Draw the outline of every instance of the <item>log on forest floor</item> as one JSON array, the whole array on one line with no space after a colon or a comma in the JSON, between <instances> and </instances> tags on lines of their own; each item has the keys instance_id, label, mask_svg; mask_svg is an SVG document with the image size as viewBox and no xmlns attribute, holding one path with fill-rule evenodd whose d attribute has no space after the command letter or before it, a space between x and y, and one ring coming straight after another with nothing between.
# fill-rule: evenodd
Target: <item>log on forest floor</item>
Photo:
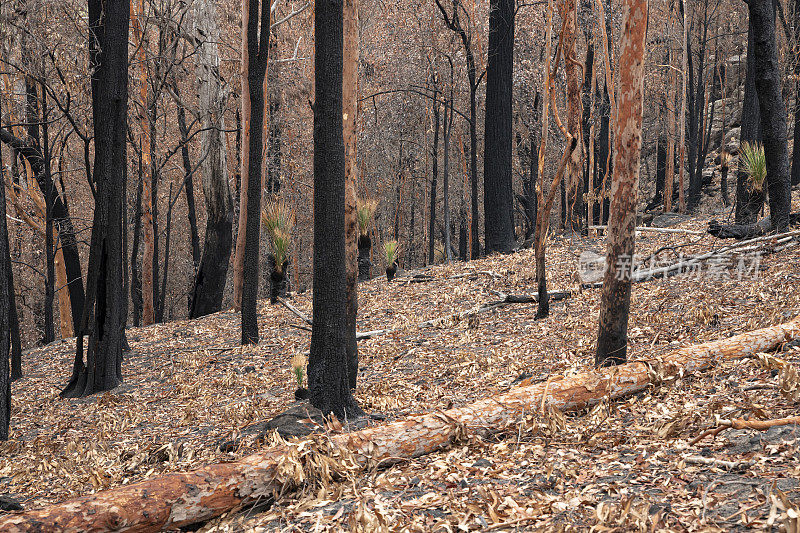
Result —
<instances>
[{"instance_id":1,"label":"log on forest floor","mask_svg":"<svg viewBox=\"0 0 800 533\"><path fill-rule=\"evenodd\" d=\"M666 228L645 226L643 227L637 226L635 229L636 232L668 233L695 235L704 235L703 231L678 228ZM607 230L607 225L599 225L597 226L589 226L589 230Z\"/></svg>"},{"instance_id":2,"label":"log on forest floor","mask_svg":"<svg viewBox=\"0 0 800 533\"><path fill-rule=\"evenodd\" d=\"M730 224L724 225L715 220L710 221L707 233L722 239L732 238L740 240L743 239L750 239L768 234L771 227L771 218L768 216L753 224ZM800 224L800 213L792 213L790 215L789 226L796 226Z\"/></svg>"},{"instance_id":3,"label":"log on forest floor","mask_svg":"<svg viewBox=\"0 0 800 533\"><path fill-rule=\"evenodd\" d=\"M324 435L314 439L272 447L230 463L210 465L190 472L169 474L60 503L46 508L0 517L0 532L40 531L132 531L143 532L182 527L206 521L224 513L306 484L328 484L336 478L447 448L470 432L508 425L531 413L546 409L577 410L595 405L602 400L620 399L642 391L651 385L670 383L680 377L707 369L721 360L740 358L775 349L787 341L800 337L800 316L789 322L724 339L682 348L660 358L590 371L571 376L551 376L546 383L513 387L507 392L458 408L416 416L347 434Z\"/></svg>"}]
</instances>

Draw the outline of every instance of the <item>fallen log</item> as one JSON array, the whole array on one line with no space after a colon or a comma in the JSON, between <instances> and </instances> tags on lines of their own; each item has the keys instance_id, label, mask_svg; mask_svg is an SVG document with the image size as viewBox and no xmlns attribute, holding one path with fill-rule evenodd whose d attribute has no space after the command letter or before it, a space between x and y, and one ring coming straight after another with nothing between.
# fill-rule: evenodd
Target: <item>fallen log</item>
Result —
<instances>
[{"instance_id":1,"label":"fallen log","mask_svg":"<svg viewBox=\"0 0 800 533\"><path fill-rule=\"evenodd\" d=\"M730 238L737 239L747 239L768 234L771 228L771 218L767 216L755 223L751 224L729 224L725 225L715 220L710 220L707 233L719 238L724 239ZM790 213L789 226L795 226L800 224L800 213Z\"/></svg>"},{"instance_id":2,"label":"fallen log","mask_svg":"<svg viewBox=\"0 0 800 533\"><path fill-rule=\"evenodd\" d=\"M678 228L666 228L645 226L643 227L636 227L634 231L639 232L667 233L696 235L703 235L705 232L698 230L693 230ZM607 230L607 225L597 225L595 226L589 226L589 230Z\"/></svg>"},{"instance_id":3,"label":"fallen log","mask_svg":"<svg viewBox=\"0 0 800 533\"><path fill-rule=\"evenodd\" d=\"M352 468L368 468L422 455L445 448L467 432L514 422L545 405L565 411L589 407L605 399L619 399L644 390L651 385L706 369L720 360L743 357L770 350L789 340L800 338L800 321L799 317L787 323L680 349L659 359L604 368L567 377L551 378L545 383L517 386L504 393L463 407L417 416L347 434L340 434L320 439L330 445L329 453L340 453ZM327 457L309 455L307 442L279 446L255 453L236 462L209 465L191 472L170 474L67 501L45 508L0 517L0 532L59 531L78 532L125 531L144 532L178 528L205 521L238 507L256 502L308 480L310 465L315 464L318 471L327 471L335 460Z\"/></svg>"}]
</instances>

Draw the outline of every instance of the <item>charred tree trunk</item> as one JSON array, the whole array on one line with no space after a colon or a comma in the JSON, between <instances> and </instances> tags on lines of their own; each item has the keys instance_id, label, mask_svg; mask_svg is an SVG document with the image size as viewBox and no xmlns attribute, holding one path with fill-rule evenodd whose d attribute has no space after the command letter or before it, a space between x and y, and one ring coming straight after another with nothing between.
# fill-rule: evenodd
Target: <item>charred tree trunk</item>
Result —
<instances>
[{"instance_id":1,"label":"charred tree trunk","mask_svg":"<svg viewBox=\"0 0 800 533\"><path fill-rule=\"evenodd\" d=\"M126 139L127 121L129 0L89 0L90 66L94 123L95 157L93 174L97 192L91 240L87 282L87 299L81 319L77 324L77 348L72 377L62 393L64 397L79 397L114 388L122 381L121 366L124 341L125 307L124 299L122 222L125 215L124 193L125 189ZM84 336L88 332L88 343L85 363L83 356Z\"/></svg>"},{"instance_id":2,"label":"charred tree trunk","mask_svg":"<svg viewBox=\"0 0 800 533\"><path fill-rule=\"evenodd\" d=\"M49 121L46 92L42 90L41 104L42 130L41 146L44 159L44 169L47 181L50 185L50 189L43 193L45 208L45 245L46 275L44 304L45 312L44 344L48 344L55 340L54 306L55 294L55 252L53 236L53 227L52 208L56 192L54 186L52 178L51 157L49 138Z\"/></svg>"},{"instance_id":3,"label":"charred tree trunk","mask_svg":"<svg viewBox=\"0 0 800 533\"><path fill-rule=\"evenodd\" d=\"M9 357L12 341L12 327L15 316L15 297L13 285L12 267L6 217L5 179L0 186L0 441L8 440L10 426L11 404L11 386L12 378L9 373ZM0 170L0 178L2 178L2 170Z\"/></svg>"},{"instance_id":4,"label":"charred tree trunk","mask_svg":"<svg viewBox=\"0 0 800 533\"><path fill-rule=\"evenodd\" d=\"M8 145L30 163L39 189L45 198L49 191L52 196L52 218L58 232L58 238L63 255L72 315L74 324L79 323L84 307L84 288L76 236L65 198L55 193L55 186L49 178L45 168L45 160L39 148L13 135L4 128L0 128L0 141Z\"/></svg>"},{"instance_id":5,"label":"charred tree trunk","mask_svg":"<svg viewBox=\"0 0 800 533\"><path fill-rule=\"evenodd\" d=\"M285 260L282 265L277 265L275 257L272 253L267 255L267 266L269 270L269 283L270 303L275 304L279 298L285 298L288 290L288 282L287 275L289 267L289 261Z\"/></svg>"},{"instance_id":6,"label":"charred tree trunk","mask_svg":"<svg viewBox=\"0 0 800 533\"><path fill-rule=\"evenodd\" d=\"M657 144L656 167L655 192L652 201L647 205L646 210L650 210L658 208L663 202L666 177L667 157L666 136L659 134Z\"/></svg>"},{"instance_id":7,"label":"charred tree trunk","mask_svg":"<svg viewBox=\"0 0 800 533\"><path fill-rule=\"evenodd\" d=\"M788 227L791 204L791 192L790 173L787 144L786 110L781 91L781 75L776 40L775 14L773 0L750 0L748 6L753 29L754 44L755 84L760 111L764 153L767 169L766 186L768 191L771 223L772 229L779 232L784 231Z\"/></svg>"},{"instance_id":8,"label":"charred tree trunk","mask_svg":"<svg viewBox=\"0 0 800 533\"><path fill-rule=\"evenodd\" d=\"M201 254L196 216L196 212L193 183L193 171L189 154L188 144L189 130L186 123L185 110L180 102L176 102L178 126L180 134L182 163L184 170L184 184L187 207L187 214L190 230L190 236L194 271L195 275L201 259Z\"/></svg>"},{"instance_id":9,"label":"charred tree trunk","mask_svg":"<svg viewBox=\"0 0 800 533\"><path fill-rule=\"evenodd\" d=\"M485 249L487 254L494 252L509 253L515 248L513 212L512 163L512 113L514 22L515 5L513 0L490 0L486 98L484 169L484 199Z\"/></svg>"},{"instance_id":10,"label":"charred tree trunk","mask_svg":"<svg viewBox=\"0 0 800 533\"><path fill-rule=\"evenodd\" d=\"M800 51L800 0L795 0L794 5L793 27L795 40L794 44L794 52L795 98L793 140L793 148L791 172L791 185L794 186L800 184L800 57L797 56Z\"/></svg>"},{"instance_id":11,"label":"charred tree trunk","mask_svg":"<svg viewBox=\"0 0 800 533\"><path fill-rule=\"evenodd\" d=\"M206 207L207 220L202 254L192 290L189 317L195 318L219 311L221 307L232 247L233 205L228 183L228 170L224 139L224 128L225 91L220 80L218 47L219 31L216 21L216 8L213 0L196 0L193 4L195 10L194 33L199 41L196 72L199 83L199 105L201 132L201 145L206 156L201 164L202 184ZM237 147L240 135L237 127Z\"/></svg>"},{"instance_id":12,"label":"charred tree trunk","mask_svg":"<svg viewBox=\"0 0 800 533\"><path fill-rule=\"evenodd\" d=\"M367 281L371 279L371 268L372 264L370 259L371 247L371 240L368 234L364 235L360 235L358 241L358 281Z\"/></svg>"},{"instance_id":13,"label":"charred tree trunk","mask_svg":"<svg viewBox=\"0 0 800 533\"><path fill-rule=\"evenodd\" d=\"M586 57L584 65L584 81L581 95L582 101L582 114L581 121L583 148L586 163L583 167L582 189L583 197L587 199L582 208L582 218L586 221L585 228L594 223L590 220L591 206L594 202L593 197L590 193L592 188L593 159L591 138L593 133L593 99L595 79L595 68L594 64L595 56L594 44L587 29L586 33L587 45Z\"/></svg>"},{"instance_id":14,"label":"charred tree trunk","mask_svg":"<svg viewBox=\"0 0 800 533\"><path fill-rule=\"evenodd\" d=\"M156 322L161 323L164 319L166 299L166 291L169 269L169 259L171 235L171 225L172 213L175 199L172 196L172 183L170 183L170 188L168 197L169 201L167 212L165 231L164 256L163 265L163 272L161 280L161 286L159 292L159 298L156 311Z\"/></svg>"},{"instance_id":15,"label":"charred tree trunk","mask_svg":"<svg viewBox=\"0 0 800 533\"><path fill-rule=\"evenodd\" d=\"M453 86L451 77L450 95L445 104L443 123L443 212L443 216L444 236L443 241L445 252L445 258L446 262L450 262L453 258L451 238L451 217L449 201L450 197L449 185L450 163L450 141L452 132L453 118Z\"/></svg>"},{"instance_id":16,"label":"charred tree trunk","mask_svg":"<svg viewBox=\"0 0 800 533\"><path fill-rule=\"evenodd\" d=\"M243 181L243 190L246 195L246 205L239 222L244 221L245 227L239 229L240 236L244 230L243 271L241 294L241 310L242 314L241 344L256 344L260 341L257 320L257 303L260 256L259 252L261 209L261 192L264 145L264 112L265 78L268 62L270 23L270 4L265 0L247 0L243 5L243 26L246 22L246 31L243 36L247 53L247 83L249 91L249 134L247 138L248 152L243 177L247 174L246 185Z\"/></svg>"},{"instance_id":17,"label":"charred tree trunk","mask_svg":"<svg viewBox=\"0 0 800 533\"><path fill-rule=\"evenodd\" d=\"M429 256L428 260L429 264L435 263L435 232L438 171L438 152L440 124L440 117L439 106L437 102L438 91L434 89L434 101L433 105L434 125L433 154L432 152L432 179L430 197L429 236Z\"/></svg>"},{"instance_id":18,"label":"charred tree trunk","mask_svg":"<svg viewBox=\"0 0 800 533\"><path fill-rule=\"evenodd\" d=\"M754 32L753 21L749 20L746 70L743 109L742 113L740 143L761 141L761 122L759 100L755 85L755 78L756 74L754 60L755 55L754 44ZM765 199L765 190L751 187L747 174L741 167L737 174L735 218L736 224L755 224Z\"/></svg>"},{"instance_id":19,"label":"charred tree trunk","mask_svg":"<svg viewBox=\"0 0 800 533\"><path fill-rule=\"evenodd\" d=\"M343 134L342 98L343 66L343 2L336 0L317 0L314 5L315 19L315 72L314 133L314 204L313 293L313 320L308 375L311 403L325 414L332 413L342 420L360 415L361 411L352 395L347 355L347 310L345 232L345 150Z\"/></svg>"},{"instance_id":20,"label":"charred tree trunk","mask_svg":"<svg viewBox=\"0 0 800 533\"><path fill-rule=\"evenodd\" d=\"M627 327L630 303L632 267L635 248L635 230L642 134L644 60L647 23L647 0L624 0L620 50L619 78L617 92L617 115L615 119L614 145L615 160L612 189L611 212L609 223L608 250L601 302L596 360L597 367L626 362L627 342Z\"/></svg>"},{"instance_id":21,"label":"charred tree trunk","mask_svg":"<svg viewBox=\"0 0 800 533\"><path fill-rule=\"evenodd\" d=\"M133 325L138 328L141 324L142 318L142 295L141 272L138 259L141 230L143 183L141 154L140 152L138 164L138 184L137 188L134 219L133 224L134 228L133 232L130 261L131 269L130 295L133 306Z\"/></svg>"}]
</instances>

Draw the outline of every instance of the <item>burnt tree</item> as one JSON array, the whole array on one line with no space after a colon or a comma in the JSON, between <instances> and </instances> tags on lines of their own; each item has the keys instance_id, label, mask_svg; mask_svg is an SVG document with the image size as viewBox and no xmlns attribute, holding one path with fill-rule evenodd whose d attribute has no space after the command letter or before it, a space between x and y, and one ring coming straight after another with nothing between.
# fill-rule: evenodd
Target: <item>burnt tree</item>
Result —
<instances>
[{"instance_id":1,"label":"burnt tree","mask_svg":"<svg viewBox=\"0 0 800 533\"><path fill-rule=\"evenodd\" d=\"M66 397L79 397L115 388L122 380L121 369L126 309L123 276L123 219L125 215L125 183L128 75L129 0L89 0L89 48L95 147L93 178L95 183L96 195L88 268L86 302L80 321L76 323L77 345L75 360L71 379L61 394ZM84 362L84 335L89 335Z\"/></svg>"},{"instance_id":2,"label":"burnt tree","mask_svg":"<svg viewBox=\"0 0 800 533\"><path fill-rule=\"evenodd\" d=\"M206 206L207 220L201 259L196 273L190 301L190 318L197 318L220 310L228 271L232 246L233 204L229 188L225 146L223 113L225 108L225 92L219 72L219 55L218 51L219 31L216 22L216 11L214 2L210 0L198 0L193 3L195 11L194 32L199 42L196 73L198 78L199 108L201 127L201 144L206 155L201 165L202 185Z\"/></svg>"},{"instance_id":3,"label":"burnt tree","mask_svg":"<svg viewBox=\"0 0 800 533\"><path fill-rule=\"evenodd\" d=\"M241 302L241 344L257 344L259 340L257 317L257 307L261 205L261 192L263 157L264 101L265 92L264 81L268 64L270 25L270 4L265 0L247 0L243 5L243 24L246 30L243 45L246 49L246 58L243 62L246 68L249 103L249 127L246 127L248 148L243 170L243 192L247 195L240 222L245 222L244 239Z\"/></svg>"},{"instance_id":4,"label":"burnt tree","mask_svg":"<svg viewBox=\"0 0 800 533\"><path fill-rule=\"evenodd\" d=\"M753 31L753 57L755 77L754 81L760 113L763 144L767 170L766 183L768 193L772 229L780 232L788 228L791 205L791 193L790 172L787 142L787 126L786 111L781 91L781 75L776 40L775 10L773 0L749 0L748 5Z\"/></svg>"},{"instance_id":5,"label":"burnt tree","mask_svg":"<svg viewBox=\"0 0 800 533\"><path fill-rule=\"evenodd\" d=\"M342 110L343 56L343 2L339 0L317 0L314 7L315 23L315 67L314 138L314 237L313 260L313 320L308 375L311 403L325 414L332 413L342 420L358 416L362 413L352 395L346 346L348 341L346 277L345 228L345 153Z\"/></svg>"},{"instance_id":6,"label":"burnt tree","mask_svg":"<svg viewBox=\"0 0 800 533\"><path fill-rule=\"evenodd\" d=\"M515 2L511 0L490 0L488 56L486 78L484 177L484 199L485 249L487 254L494 252L509 253L515 248L513 212L512 165L512 118L513 62Z\"/></svg>"}]
</instances>

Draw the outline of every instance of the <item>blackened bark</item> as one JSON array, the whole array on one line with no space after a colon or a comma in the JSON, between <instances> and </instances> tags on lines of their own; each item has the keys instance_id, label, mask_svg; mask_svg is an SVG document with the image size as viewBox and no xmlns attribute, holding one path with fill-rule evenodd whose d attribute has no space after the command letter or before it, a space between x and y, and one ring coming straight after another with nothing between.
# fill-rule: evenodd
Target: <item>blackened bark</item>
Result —
<instances>
[{"instance_id":1,"label":"blackened bark","mask_svg":"<svg viewBox=\"0 0 800 533\"><path fill-rule=\"evenodd\" d=\"M248 164L249 174L247 181L247 202L242 295L242 311L241 344L257 344L259 340L257 317L257 302L259 271L259 257L262 173L263 156L264 88L264 80L268 63L269 39L270 4L265 0L248 0L250 8L247 23L247 41L249 61L248 80L250 99L249 160Z\"/></svg>"},{"instance_id":2,"label":"blackened bark","mask_svg":"<svg viewBox=\"0 0 800 533\"><path fill-rule=\"evenodd\" d=\"M727 207L730 202L729 198L728 185L728 176L729 166L727 162L723 162L720 167L721 177L721 193L723 205Z\"/></svg>"},{"instance_id":3,"label":"blackened bark","mask_svg":"<svg viewBox=\"0 0 800 533\"><path fill-rule=\"evenodd\" d=\"M177 116L181 142L181 150L182 162L184 170L184 183L187 206L187 213L190 229L190 237L192 248L193 265L196 272L201 260L201 254L196 216L196 210L193 185L193 171L189 154L188 143L189 130L186 123L185 110L180 102L176 102L177 108Z\"/></svg>"},{"instance_id":4,"label":"blackened bark","mask_svg":"<svg viewBox=\"0 0 800 533\"><path fill-rule=\"evenodd\" d=\"M791 174L791 182L792 186L800 184L800 58L795 57L794 73L795 75L795 98L793 138L794 139L793 148ZM794 12L793 21L795 41L795 55L800 48L800 0L794 1Z\"/></svg>"},{"instance_id":5,"label":"blackened bark","mask_svg":"<svg viewBox=\"0 0 800 533\"><path fill-rule=\"evenodd\" d=\"M777 49L774 5L772 0L750 0L748 7L753 28L755 75L755 86L758 97L761 120L764 151L767 169L766 185L769 196L770 215L773 231L783 231L788 227L791 204L791 194L790 173L787 144L787 130L785 105L782 97L780 67Z\"/></svg>"},{"instance_id":6,"label":"blackened bark","mask_svg":"<svg viewBox=\"0 0 800 533\"><path fill-rule=\"evenodd\" d=\"M438 91L434 89L434 102L433 106L434 122L434 132L432 161L432 178L430 198L429 235L429 254L428 263L433 264L435 260L435 233L436 211L436 204L438 180L438 151L440 123L440 116L439 107L437 102Z\"/></svg>"},{"instance_id":7,"label":"blackened bark","mask_svg":"<svg viewBox=\"0 0 800 533\"><path fill-rule=\"evenodd\" d=\"M755 85L754 44L753 25L751 20L748 27L748 39L745 84L740 135L740 143L761 141L761 125L759 103ZM755 224L765 199L765 189L758 190L751 187L747 174L740 165L737 174L735 217L736 224Z\"/></svg>"},{"instance_id":8,"label":"blackened bark","mask_svg":"<svg viewBox=\"0 0 800 533\"><path fill-rule=\"evenodd\" d=\"M6 218L6 210L5 187L0 185L0 440L4 441L8 439L9 433L11 406L11 383L12 379L9 373L9 353L12 342L12 326L15 316L14 291L12 277L12 268Z\"/></svg>"},{"instance_id":9,"label":"blackened bark","mask_svg":"<svg viewBox=\"0 0 800 533\"><path fill-rule=\"evenodd\" d=\"M314 237L313 260L313 320L308 375L311 403L325 414L332 413L342 420L363 414L351 393L346 346L347 342L347 315L345 237L345 156L343 134L342 99L343 40L343 3L338 0L317 0L314 7L315 17L315 98L314 107Z\"/></svg>"},{"instance_id":10,"label":"blackened bark","mask_svg":"<svg viewBox=\"0 0 800 533\"><path fill-rule=\"evenodd\" d=\"M692 212L699 204L701 199L702 183L703 152L702 148L703 136L703 124L702 117L705 106L704 68L708 26L707 3L703 3L706 10L702 36L699 40L698 65L696 79L694 74L692 54L691 39L687 42L688 75L689 131L689 145L688 149L689 163L689 191L687 208Z\"/></svg>"},{"instance_id":11,"label":"blackened bark","mask_svg":"<svg viewBox=\"0 0 800 533\"><path fill-rule=\"evenodd\" d=\"M514 24L515 4L513 0L490 0L486 97L484 171L484 187L485 249L487 254L494 252L509 253L515 248L513 212L512 163L512 111Z\"/></svg>"},{"instance_id":12,"label":"blackened bark","mask_svg":"<svg viewBox=\"0 0 800 533\"><path fill-rule=\"evenodd\" d=\"M66 198L55 193L55 186L45 170L44 157L39 148L13 135L7 130L0 127L0 141L8 145L30 163L38 186L43 195L52 194L52 215L53 221L58 231L60 245L63 253L70 297L73 324L77 324L80 320L84 305L84 288L75 230L70 217Z\"/></svg>"},{"instance_id":13,"label":"blackened bark","mask_svg":"<svg viewBox=\"0 0 800 533\"><path fill-rule=\"evenodd\" d=\"M452 236L450 205L449 204L450 195L449 188L450 160L450 141L452 132L453 118L453 97L452 76L450 95L445 104L443 122L443 170L442 174L443 196L443 220L444 234L443 241L445 252L445 258L446 262L451 261L453 256L452 249L451 234ZM397 234L395 238L397 241Z\"/></svg>"},{"instance_id":14,"label":"blackened bark","mask_svg":"<svg viewBox=\"0 0 800 533\"><path fill-rule=\"evenodd\" d=\"M585 156L583 182L582 190L587 200L592 201L589 194L590 174L594 171L590 166L590 162L593 158L589 158L592 109L592 72L594 68L595 53L593 41L589 40L587 47L585 65L584 80L582 92L582 137L584 145L584 152ZM589 203L583 201L583 197L581 202L582 206L581 217L587 222L582 227L583 230L588 231L588 226L592 225L592 221L588 220L589 210Z\"/></svg>"},{"instance_id":15,"label":"blackened bark","mask_svg":"<svg viewBox=\"0 0 800 533\"><path fill-rule=\"evenodd\" d=\"M269 284L270 302L273 304L277 303L279 297L285 299L288 289L288 283L287 274L289 267L289 261L285 260L279 269L274 255L271 253L267 255L267 266L269 270Z\"/></svg>"},{"instance_id":16,"label":"blackened bark","mask_svg":"<svg viewBox=\"0 0 800 533\"><path fill-rule=\"evenodd\" d=\"M164 317L166 298L166 291L169 269L169 259L171 235L171 221L174 202L172 195L172 183L170 183L169 197L165 230L164 256L163 265L163 274L161 280L161 287L159 293L159 299L156 305L156 322L160 323L164 321Z\"/></svg>"},{"instance_id":17,"label":"blackened bark","mask_svg":"<svg viewBox=\"0 0 800 533\"><path fill-rule=\"evenodd\" d=\"M124 301L122 220L125 215L124 190L127 121L129 0L89 0L90 64L94 125L95 155L93 176L96 184L96 197L87 280L87 300L80 321L76 324L77 348L72 377L61 395L68 397L79 397L114 388L122 381L121 364L124 341L125 307ZM84 336L88 332L88 343L85 363L83 356Z\"/></svg>"},{"instance_id":18,"label":"blackened bark","mask_svg":"<svg viewBox=\"0 0 800 533\"><path fill-rule=\"evenodd\" d=\"M220 310L222 302L231 253L234 209L229 187L223 132L225 128L223 117L225 105L225 93L220 76L218 47L219 35L216 19L215 2L210 0L193 2L196 11L194 32L199 41L197 63L201 141L205 156L201 164L202 184L207 217L202 256L195 277L190 300L190 318L197 318ZM236 106L236 168L240 169L241 131L239 106ZM238 184L241 177L237 174L234 181Z\"/></svg>"},{"instance_id":19,"label":"blackened bark","mask_svg":"<svg viewBox=\"0 0 800 533\"><path fill-rule=\"evenodd\" d=\"M53 308L55 293L55 253L53 237L53 229L52 206L55 193L52 177L51 158L49 135L48 113L46 93L43 89L41 102L42 132L41 146L44 159L44 169L47 181L52 189L44 193L45 209L45 246L46 272L44 305L45 309L44 343L47 344L54 341L55 337L54 312Z\"/></svg>"},{"instance_id":20,"label":"blackened bark","mask_svg":"<svg viewBox=\"0 0 800 533\"><path fill-rule=\"evenodd\" d=\"M134 327L140 327L142 319L142 308L143 302L141 272L138 258L142 225L142 200L143 190L142 157L139 152L138 163L138 181L135 205L135 213L133 223L133 233L130 260L131 281L130 282L130 295L133 306L133 323Z\"/></svg>"},{"instance_id":21,"label":"blackened bark","mask_svg":"<svg viewBox=\"0 0 800 533\"><path fill-rule=\"evenodd\" d=\"M667 139L663 134L658 137L656 164L655 192L652 200L646 207L647 211L658 208L663 202L663 197L666 180L667 152Z\"/></svg>"},{"instance_id":22,"label":"blackened bark","mask_svg":"<svg viewBox=\"0 0 800 533\"><path fill-rule=\"evenodd\" d=\"M372 264L370 260L371 240L368 235L360 235L358 239L358 281L368 281L371 277L370 269Z\"/></svg>"}]
</instances>

